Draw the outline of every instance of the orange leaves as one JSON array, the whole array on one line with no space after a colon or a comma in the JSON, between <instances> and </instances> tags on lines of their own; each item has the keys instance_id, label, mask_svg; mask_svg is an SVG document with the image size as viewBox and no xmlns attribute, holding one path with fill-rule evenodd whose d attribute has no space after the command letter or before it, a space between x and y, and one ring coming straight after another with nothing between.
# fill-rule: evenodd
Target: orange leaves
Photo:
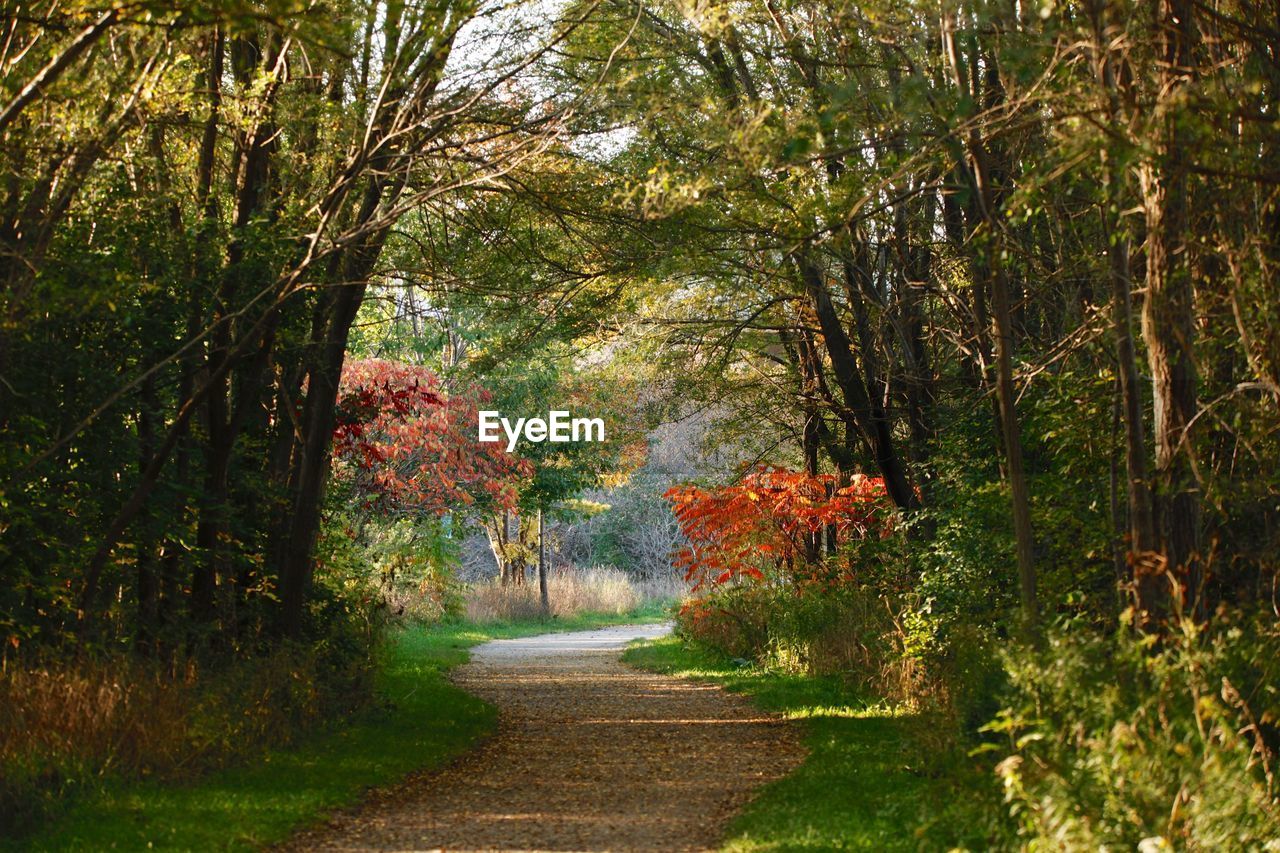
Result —
<instances>
[{"instance_id":1,"label":"orange leaves","mask_svg":"<svg viewBox=\"0 0 1280 853\"><path fill-rule=\"evenodd\" d=\"M763 579L763 570L772 569L795 573L797 558L805 553L806 540L829 527L841 538L866 536L873 528L883 529L885 488L882 479L855 475L845 487L832 475L815 475L775 468L761 468L734 484L709 490L693 485L676 486L664 493L689 544L675 554L674 561L698 587L705 583L723 584L739 578Z\"/></svg>"}]
</instances>

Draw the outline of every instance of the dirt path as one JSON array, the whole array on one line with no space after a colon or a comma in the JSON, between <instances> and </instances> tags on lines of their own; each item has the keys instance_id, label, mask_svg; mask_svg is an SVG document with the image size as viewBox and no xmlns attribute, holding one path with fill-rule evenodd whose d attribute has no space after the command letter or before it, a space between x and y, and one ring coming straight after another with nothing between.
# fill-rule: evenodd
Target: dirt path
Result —
<instances>
[{"instance_id":1,"label":"dirt path","mask_svg":"<svg viewBox=\"0 0 1280 853\"><path fill-rule=\"evenodd\" d=\"M646 625L495 641L475 648L470 663L456 671L455 683L495 704L501 711L498 733L479 748L440 771L413 780L393 796L335 819L326 827L295 838L292 848L302 850L502 850L506 851L697 850L713 848L727 820L750 799L756 787L789 771L804 755L793 726L760 713L744 699L714 687L634 670L618 662L629 639L665 634L664 626Z\"/></svg>"}]
</instances>

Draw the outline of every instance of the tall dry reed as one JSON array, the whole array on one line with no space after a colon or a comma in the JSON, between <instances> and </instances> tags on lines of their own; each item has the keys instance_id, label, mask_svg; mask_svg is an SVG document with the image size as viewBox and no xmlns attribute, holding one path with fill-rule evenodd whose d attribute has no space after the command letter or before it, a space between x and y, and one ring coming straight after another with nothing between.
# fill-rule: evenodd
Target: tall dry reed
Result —
<instances>
[{"instance_id":1,"label":"tall dry reed","mask_svg":"<svg viewBox=\"0 0 1280 853\"><path fill-rule=\"evenodd\" d=\"M687 591L687 586L676 576L636 580L614 567L596 567L590 569L556 568L548 574L548 594L551 617L565 618L587 613L623 614L650 601L667 601L677 599ZM467 619L477 622L515 621L542 617L539 588L536 578L531 578L521 585L502 585L496 582L489 582L473 586L466 595L464 611Z\"/></svg>"},{"instance_id":2,"label":"tall dry reed","mask_svg":"<svg viewBox=\"0 0 1280 853\"><path fill-rule=\"evenodd\" d=\"M309 648L285 648L269 656L230 662L217 669L201 670L193 664L162 666L121 655L95 660L22 665L11 663L0 676L0 831L15 833L38 819L73 789L91 786L105 778L186 778L259 752L264 746L287 744L315 725L350 712L371 694L371 660L350 660L342 672Z\"/></svg>"}]
</instances>

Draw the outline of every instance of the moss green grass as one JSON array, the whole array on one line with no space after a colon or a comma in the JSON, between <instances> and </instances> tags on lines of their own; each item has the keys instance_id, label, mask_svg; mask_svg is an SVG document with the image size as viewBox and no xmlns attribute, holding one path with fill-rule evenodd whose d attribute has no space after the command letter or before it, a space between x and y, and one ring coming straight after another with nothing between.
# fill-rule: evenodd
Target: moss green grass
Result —
<instances>
[{"instance_id":1,"label":"moss green grass","mask_svg":"<svg viewBox=\"0 0 1280 853\"><path fill-rule=\"evenodd\" d=\"M445 677L447 670L468 660L468 647L491 639L657 620L667 615L660 605L652 605L625 615L588 615L545 622L473 624L457 623L399 629L392 636L378 686L378 703L355 717L313 735L294 747L266 753L252 763L228 768L184 784L153 782L104 784L101 789L79 798L32 836L0 842L0 848L18 850L125 850L158 849L215 850L252 849L275 843L336 809L355 803L369 788L392 784L412 771L440 766L466 750L495 727L496 715L494 708L453 686Z\"/></svg>"},{"instance_id":2,"label":"moss green grass","mask_svg":"<svg viewBox=\"0 0 1280 853\"><path fill-rule=\"evenodd\" d=\"M866 701L837 679L785 674L745 665L671 636L634 645L623 657L627 662L650 670L711 682L750 696L759 708L802 721L809 754L797 771L763 789L757 798L731 823L723 848L730 851L913 850L986 849L979 822L973 820L964 790L978 782L955 756L930 755L916 735L921 721L880 703Z\"/></svg>"}]
</instances>

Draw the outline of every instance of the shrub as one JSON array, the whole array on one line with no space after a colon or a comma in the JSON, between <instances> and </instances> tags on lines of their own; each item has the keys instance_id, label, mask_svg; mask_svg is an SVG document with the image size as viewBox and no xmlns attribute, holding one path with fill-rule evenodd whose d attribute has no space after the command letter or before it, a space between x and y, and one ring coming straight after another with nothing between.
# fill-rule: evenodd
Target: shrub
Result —
<instances>
[{"instance_id":1,"label":"shrub","mask_svg":"<svg viewBox=\"0 0 1280 853\"><path fill-rule=\"evenodd\" d=\"M903 638L890 600L867 589L851 585L828 588L783 584L748 583L723 587L684 606L678 623L684 635L729 656L749 659L761 665L779 670L812 675L839 675L855 685L888 700L913 703L919 698L923 673L919 661L904 653Z\"/></svg>"},{"instance_id":2,"label":"shrub","mask_svg":"<svg viewBox=\"0 0 1280 853\"><path fill-rule=\"evenodd\" d=\"M1280 702L1280 633L1272 617L1232 624L1221 613L1211 633L1188 623L1159 641L1126 628L1108 638L1085 626L1069 626L1050 637L1044 649L1007 656L1013 698L989 729L1007 737L1007 756L997 766L1017 835L1025 841L1075 849L1277 849L1280 830L1275 741Z\"/></svg>"},{"instance_id":3,"label":"shrub","mask_svg":"<svg viewBox=\"0 0 1280 853\"><path fill-rule=\"evenodd\" d=\"M371 519L364 522L359 542L361 549L357 564L374 570L371 579L391 613L419 622L434 622L461 612L461 585L455 580L454 569L460 558L458 541L452 536L452 530L438 518L424 517L395 519L387 521Z\"/></svg>"},{"instance_id":4,"label":"shrub","mask_svg":"<svg viewBox=\"0 0 1280 853\"><path fill-rule=\"evenodd\" d=\"M11 666L0 678L0 831L16 835L55 809L61 800L108 779L185 778L296 740L300 735L363 705L370 695L371 667L352 665L348 651L323 643L313 648L295 644L262 657L205 668L192 660L166 666L122 656L68 663Z\"/></svg>"},{"instance_id":5,"label":"shrub","mask_svg":"<svg viewBox=\"0 0 1280 853\"><path fill-rule=\"evenodd\" d=\"M773 603L768 589L763 585L751 583L722 586L685 603L678 614L677 627L682 635L730 657L750 659L762 662L766 659L769 638L767 626Z\"/></svg>"}]
</instances>

